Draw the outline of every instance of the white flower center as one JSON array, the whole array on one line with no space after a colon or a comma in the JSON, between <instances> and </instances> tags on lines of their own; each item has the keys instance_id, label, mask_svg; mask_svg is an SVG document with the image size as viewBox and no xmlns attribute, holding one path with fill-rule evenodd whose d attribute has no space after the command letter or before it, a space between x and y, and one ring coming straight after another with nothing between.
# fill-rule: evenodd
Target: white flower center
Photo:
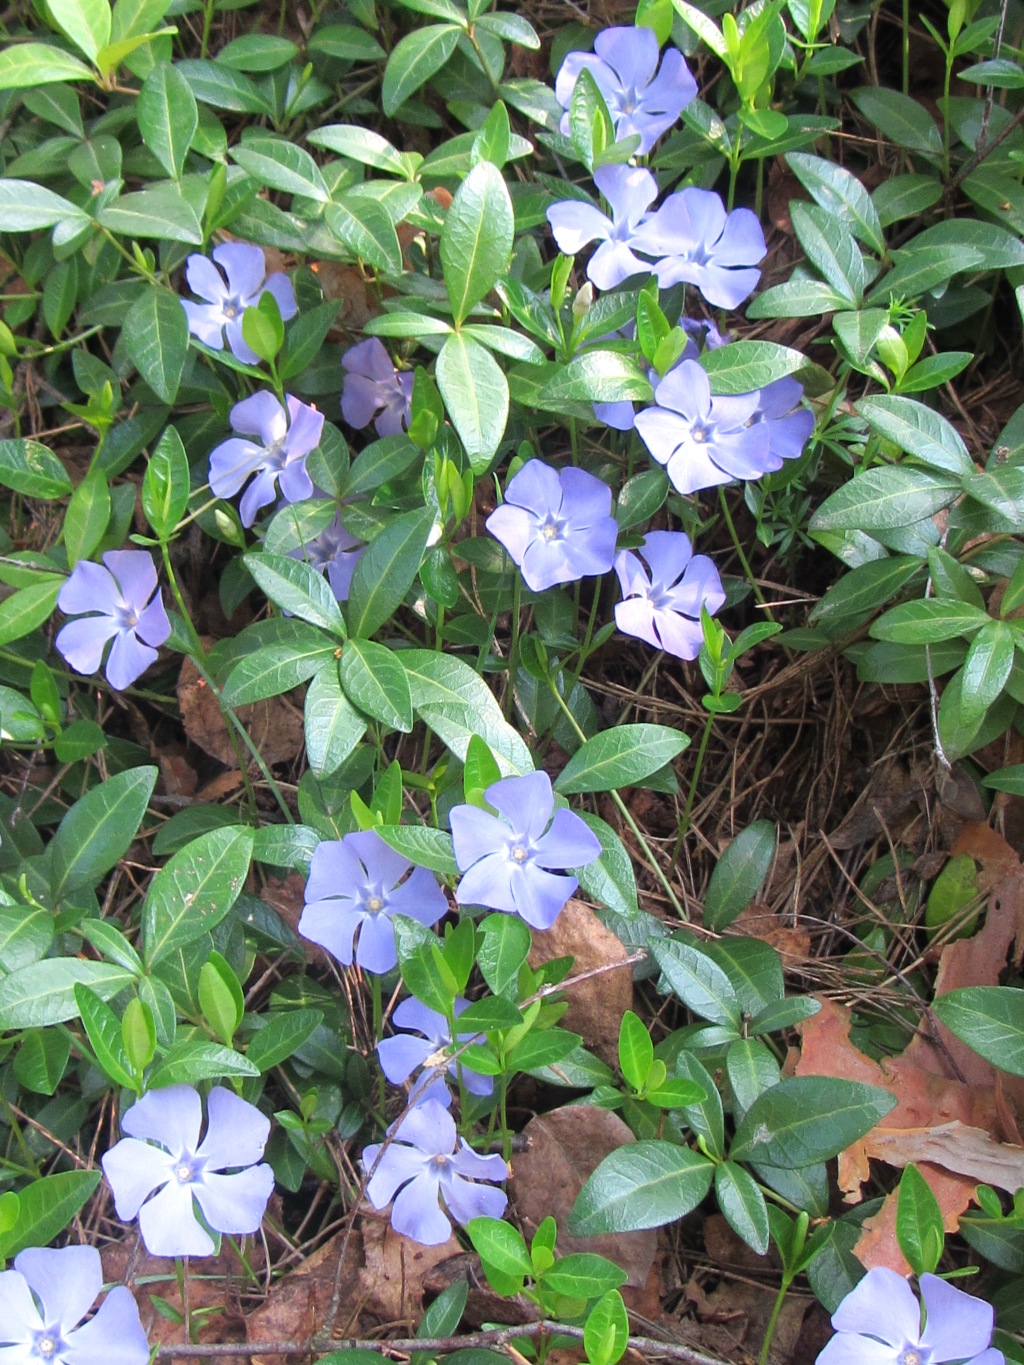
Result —
<instances>
[{"instance_id":1,"label":"white flower center","mask_svg":"<svg viewBox=\"0 0 1024 1365\"><path fill-rule=\"evenodd\" d=\"M898 1359L898 1365L928 1365L931 1353L923 1351L917 1347L909 1346L903 1350Z\"/></svg>"},{"instance_id":2,"label":"white flower center","mask_svg":"<svg viewBox=\"0 0 1024 1365\"><path fill-rule=\"evenodd\" d=\"M379 913L383 908L384 903L382 898L377 895L371 895L368 899L366 905L367 910L373 913Z\"/></svg>"},{"instance_id":3,"label":"white flower center","mask_svg":"<svg viewBox=\"0 0 1024 1365\"><path fill-rule=\"evenodd\" d=\"M709 436L708 427L698 424L693 427L691 431L691 437L694 442L700 444L707 443Z\"/></svg>"},{"instance_id":4,"label":"white flower center","mask_svg":"<svg viewBox=\"0 0 1024 1365\"><path fill-rule=\"evenodd\" d=\"M539 528L540 536L548 542L563 539L565 522L555 517L549 513Z\"/></svg>"},{"instance_id":5,"label":"white flower center","mask_svg":"<svg viewBox=\"0 0 1024 1365\"><path fill-rule=\"evenodd\" d=\"M52 1359L56 1352L59 1344L56 1336L51 1332L46 1332L37 1339L35 1346L35 1354L44 1359Z\"/></svg>"},{"instance_id":6,"label":"white flower center","mask_svg":"<svg viewBox=\"0 0 1024 1365\"><path fill-rule=\"evenodd\" d=\"M237 300L233 299L228 301L224 304L223 311L224 317L229 320L233 320L238 315L241 310Z\"/></svg>"},{"instance_id":7,"label":"white flower center","mask_svg":"<svg viewBox=\"0 0 1024 1365\"><path fill-rule=\"evenodd\" d=\"M115 606L114 617L120 629L134 629L138 622L138 612L126 603L122 601Z\"/></svg>"},{"instance_id":8,"label":"white flower center","mask_svg":"<svg viewBox=\"0 0 1024 1365\"><path fill-rule=\"evenodd\" d=\"M525 863L529 856L528 850L522 843L511 846L510 855L513 861L519 864Z\"/></svg>"},{"instance_id":9,"label":"white flower center","mask_svg":"<svg viewBox=\"0 0 1024 1365\"><path fill-rule=\"evenodd\" d=\"M174 1172L175 1177L180 1184L186 1184L191 1183L193 1176L193 1168L190 1162L182 1160L176 1166Z\"/></svg>"}]
</instances>

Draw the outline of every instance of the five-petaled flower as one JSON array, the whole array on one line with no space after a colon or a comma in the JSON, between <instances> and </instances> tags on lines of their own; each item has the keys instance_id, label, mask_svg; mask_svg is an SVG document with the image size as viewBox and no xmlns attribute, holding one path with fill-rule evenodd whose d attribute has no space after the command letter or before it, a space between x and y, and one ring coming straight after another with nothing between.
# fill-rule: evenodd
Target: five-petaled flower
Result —
<instances>
[{"instance_id":1,"label":"five-petaled flower","mask_svg":"<svg viewBox=\"0 0 1024 1365\"><path fill-rule=\"evenodd\" d=\"M365 549L365 544L346 530L341 521L340 514L336 514L328 526L305 545L290 551L290 557L305 560L317 571L325 574L332 591L339 602L345 602L348 597L355 568Z\"/></svg>"},{"instance_id":2,"label":"five-petaled flower","mask_svg":"<svg viewBox=\"0 0 1024 1365\"><path fill-rule=\"evenodd\" d=\"M614 564L624 599L615 606L615 618L619 629L681 659L692 660L699 654L704 639L700 619L702 605L713 616L725 602L725 596L717 569L706 555L693 556L690 539L683 532L649 531L639 552L648 565L646 569L635 553L622 551Z\"/></svg>"},{"instance_id":3,"label":"five-petaled flower","mask_svg":"<svg viewBox=\"0 0 1024 1365\"><path fill-rule=\"evenodd\" d=\"M635 244L641 223L658 193L657 181L649 170L620 164L599 167L594 173L594 181L612 210L610 218L594 205L577 200L560 201L547 208L547 217L560 252L574 256L590 242L597 240L600 244L587 263L587 276L599 289L610 290L634 274L650 274L654 267L635 255Z\"/></svg>"},{"instance_id":4,"label":"five-petaled flower","mask_svg":"<svg viewBox=\"0 0 1024 1365\"><path fill-rule=\"evenodd\" d=\"M487 518L486 528L501 542L520 570L529 589L538 592L557 584L607 572L613 565L618 526L611 512L611 491L599 478L576 468L556 470L533 458L509 482L505 491L505 502Z\"/></svg>"},{"instance_id":5,"label":"five-petaled flower","mask_svg":"<svg viewBox=\"0 0 1024 1365\"><path fill-rule=\"evenodd\" d=\"M287 410L269 391L260 391L234 405L230 414L231 428L242 435L222 441L210 454L210 488L218 498L232 497L252 475L256 475L244 493L238 510L243 526L251 526L259 510L275 501L278 489L287 503L312 498L315 488L306 469L306 457L319 444L324 420L322 412L286 394Z\"/></svg>"},{"instance_id":6,"label":"five-petaled flower","mask_svg":"<svg viewBox=\"0 0 1024 1365\"><path fill-rule=\"evenodd\" d=\"M102 1167L112 1189L118 1218L131 1221L137 1214L143 1240L149 1253L162 1256L209 1255L214 1249L213 1239L196 1217L193 1200L197 1202L207 1225L216 1232L236 1235L257 1232L275 1183L270 1164L261 1163L271 1123L258 1109L223 1087L215 1087L208 1096L208 1127L201 1143L202 1101L192 1086L180 1085L149 1091L126 1111L120 1125L127 1135L102 1157Z\"/></svg>"},{"instance_id":7,"label":"five-petaled flower","mask_svg":"<svg viewBox=\"0 0 1024 1365\"><path fill-rule=\"evenodd\" d=\"M550 778L543 770L500 780L485 789L485 799L498 815L468 804L455 806L450 814L455 860L463 875L454 893L459 904L474 904L517 915L539 931L550 927L578 885L578 879L565 870L587 865L600 855L601 845L581 817L563 807L554 812L554 798Z\"/></svg>"},{"instance_id":8,"label":"five-petaled flower","mask_svg":"<svg viewBox=\"0 0 1024 1365\"><path fill-rule=\"evenodd\" d=\"M814 416L808 408L799 405L804 392L800 383L791 377L784 377L766 386L759 391L758 406L751 419L751 424L764 423L769 433L769 447L772 455L782 460L798 458L802 453L814 429Z\"/></svg>"},{"instance_id":9,"label":"five-petaled flower","mask_svg":"<svg viewBox=\"0 0 1024 1365\"><path fill-rule=\"evenodd\" d=\"M377 337L370 337L347 350L342 357L342 365L345 371L341 400L341 411L346 422L354 428L361 429L373 421L379 438L399 434L408 426L414 377L411 372L397 373L382 342Z\"/></svg>"},{"instance_id":10,"label":"five-petaled flower","mask_svg":"<svg viewBox=\"0 0 1024 1365\"><path fill-rule=\"evenodd\" d=\"M106 676L112 687L119 690L129 687L157 657L157 647L167 641L171 628L157 584L157 576L151 555L143 550L111 550L103 554L103 565L80 559L60 591L56 603L64 613L82 617L65 625L56 637L55 646L72 668L85 675L97 672L107 643L112 640L106 666Z\"/></svg>"},{"instance_id":11,"label":"five-petaled flower","mask_svg":"<svg viewBox=\"0 0 1024 1365\"><path fill-rule=\"evenodd\" d=\"M220 270L200 253L189 256L186 265L186 278L189 286L205 303L181 300L188 319L189 331L200 341L213 349L223 350L225 334L229 348L239 361L255 365L261 358L245 343L242 333L242 316L247 308L256 304L264 292L270 292L277 302L282 320L288 320L296 316L297 308L293 285L283 273L277 272L267 276L263 250L257 246L239 242L223 243L213 249L212 256Z\"/></svg>"},{"instance_id":12,"label":"five-petaled flower","mask_svg":"<svg viewBox=\"0 0 1024 1365\"><path fill-rule=\"evenodd\" d=\"M817 1358L816 1365L943 1365L947 1362L965 1362L969 1365L1004 1365L1004 1353L990 1346L994 1316L992 1306L929 1273L919 1278L926 1319L923 1326L921 1308L908 1283L892 1269L877 1267L870 1269L838 1307L831 1320L836 1333Z\"/></svg>"},{"instance_id":13,"label":"five-petaled flower","mask_svg":"<svg viewBox=\"0 0 1024 1365\"><path fill-rule=\"evenodd\" d=\"M436 1077L445 1075L458 1064L465 1088L470 1094L491 1095L493 1088L492 1079L472 1070L468 1065L451 1061L447 1054L454 1044L448 1022L443 1015L411 997L401 1002L392 1013L392 1024L404 1031L381 1040L377 1049L382 1072L394 1084L401 1084L421 1065ZM455 1016L466 1009L469 1003L463 996L455 999ZM458 1033L458 1044L469 1042L480 1036L472 1033ZM416 1090L420 1092L422 1077L416 1083Z\"/></svg>"},{"instance_id":14,"label":"five-petaled flower","mask_svg":"<svg viewBox=\"0 0 1024 1365\"><path fill-rule=\"evenodd\" d=\"M782 460L772 449L768 423L753 421L760 399L759 391L731 397L711 397L709 376L697 361L687 359L668 372L654 390L655 404L636 415L635 427L654 459L666 466L669 477L679 493L687 494L735 480L753 480L781 466Z\"/></svg>"},{"instance_id":15,"label":"five-petaled flower","mask_svg":"<svg viewBox=\"0 0 1024 1365\"><path fill-rule=\"evenodd\" d=\"M365 1193L375 1209L382 1210L394 1199L391 1222L396 1231L424 1245L441 1245L449 1238L452 1228L439 1203L439 1195L452 1218L461 1225L479 1216L501 1218L508 1200L504 1192L477 1182L500 1182L508 1177L508 1167L499 1155L479 1155L457 1136L454 1120L439 1101L430 1098L406 1112L389 1145L373 1144L362 1152L363 1167L372 1172Z\"/></svg>"},{"instance_id":16,"label":"five-petaled flower","mask_svg":"<svg viewBox=\"0 0 1024 1365\"><path fill-rule=\"evenodd\" d=\"M653 268L662 289L680 282L693 283L707 301L716 307L735 309L750 295L760 279L759 263L768 251L761 226L754 212L742 207L727 213L719 194L692 186L670 195L658 210L648 216L632 235L631 245L635 251L657 258Z\"/></svg>"},{"instance_id":17,"label":"five-petaled flower","mask_svg":"<svg viewBox=\"0 0 1024 1365\"><path fill-rule=\"evenodd\" d=\"M697 85L681 53L670 47L663 56L658 73L659 46L654 31L644 26L622 26L606 29L596 36L593 53L570 52L563 62L556 77L555 96L567 111L581 70L587 68L600 90L612 119L617 141L637 134L640 138L637 154L646 156L661 135L675 124L681 113L697 94ZM567 112L561 123L561 132L569 134L569 117Z\"/></svg>"},{"instance_id":18,"label":"five-petaled flower","mask_svg":"<svg viewBox=\"0 0 1024 1365\"><path fill-rule=\"evenodd\" d=\"M67 1246L59 1249L34 1247L23 1250L14 1258L13 1269L0 1272L0 1357L6 1365L146 1365L150 1350L132 1292L122 1285L112 1288L95 1314L86 1322L82 1322L103 1287L103 1273L99 1251L89 1246Z\"/></svg>"},{"instance_id":19,"label":"five-petaled flower","mask_svg":"<svg viewBox=\"0 0 1024 1365\"><path fill-rule=\"evenodd\" d=\"M386 973L398 964L392 916L399 913L429 927L447 912L447 899L428 869L412 866L410 861L390 848L374 830L349 833L340 841L323 841L313 850L303 908L298 924L299 933L328 950L342 965L351 966L354 960L362 969L375 973Z\"/></svg>"}]
</instances>

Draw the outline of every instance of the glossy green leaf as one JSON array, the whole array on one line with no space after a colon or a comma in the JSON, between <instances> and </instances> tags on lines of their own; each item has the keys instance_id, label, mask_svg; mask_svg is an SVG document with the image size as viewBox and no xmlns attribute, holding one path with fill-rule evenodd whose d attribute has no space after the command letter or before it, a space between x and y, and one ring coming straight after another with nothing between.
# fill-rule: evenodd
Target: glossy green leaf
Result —
<instances>
[{"instance_id":1,"label":"glossy green leaf","mask_svg":"<svg viewBox=\"0 0 1024 1365\"><path fill-rule=\"evenodd\" d=\"M733 1161L724 1161L715 1168L715 1194L719 1209L734 1232L758 1255L766 1255L769 1245L769 1230L767 1209L764 1196L757 1183L745 1168Z\"/></svg>"},{"instance_id":2,"label":"glossy green leaf","mask_svg":"<svg viewBox=\"0 0 1024 1365\"><path fill-rule=\"evenodd\" d=\"M463 659L426 650L404 650L401 658L409 678L414 708L422 721L461 759L465 759L471 737L476 734L486 743L505 777L534 771L528 748L516 730L508 724L495 698L483 678Z\"/></svg>"},{"instance_id":3,"label":"glossy green leaf","mask_svg":"<svg viewBox=\"0 0 1024 1365\"><path fill-rule=\"evenodd\" d=\"M677 757L690 743L689 737L670 727L651 724L626 724L600 733L583 744L572 757L554 784L556 790L564 795L615 790L621 787L639 784Z\"/></svg>"},{"instance_id":4,"label":"glossy green leaf","mask_svg":"<svg viewBox=\"0 0 1024 1365\"><path fill-rule=\"evenodd\" d=\"M312 680L306 694L304 713L304 727L307 756L311 770L317 778L330 775L345 761L361 741L366 731L366 718L354 707L342 690L337 669L332 660Z\"/></svg>"},{"instance_id":5,"label":"glossy green leaf","mask_svg":"<svg viewBox=\"0 0 1024 1365\"><path fill-rule=\"evenodd\" d=\"M175 427L171 425L165 429L149 457L143 478L141 499L143 510L154 533L161 540L168 539L186 512L191 491L189 462L182 440Z\"/></svg>"},{"instance_id":6,"label":"glossy green leaf","mask_svg":"<svg viewBox=\"0 0 1024 1365\"><path fill-rule=\"evenodd\" d=\"M231 149L231 158L263 186L286 193L325 203L331 196L318 166L309 153L288 140L267 134L250 134L241 144Z\"/></svg>"},{"instance_id":7,"label":"glossy green leaf","mask_svg":"<svg viewBox=\"0 0 1024 1365\"><path fill-rule=\"evenodd\" d=\"M177 186L166 183L136 192L123 195L108 206L99 210L98 219L102 225L116 234L130 238L147 238L201 246L204 240L201 226L192 205ZM154 289L145 292L155 295L162 291ZM180 300L174 303L181 314Z\"/></svg>"},{"instance_id":8,"label":"glossy green leaf","mask_svg":"<svg viewBox=\"0 0 1024 1365\"><path fill-rule=\"evenodd\" d=\"M761 820L743 829L732 841L718 859L707 888L703 921L706 928L719 932L732 923L757 894L767 875L775 855L778 831L771 821Z\"/></svg>"},{"instance_id":9,"label":"glossy green leaf","mask_svg":"<svg viewBox=\"0 0 1024 1365\"><path fill-rule=\"evenodd\" d=\"M47 580L22 588L0 602L0 646L22 639L50 618L55 608L58 595L64 580Z\"/></svg>"},{"instance_id":10,"label":"glossy green leaf","mask_svg":"<svg viewBox=\"0 0 1024 1365\"><path fill-rule=\"evenodd\" d=\"M129 769L100 783L84 795L64 816L50 846L50 886L55 902L83 887L95 887L126 853L140 826L158 775L157 767L144 766Z\"/></svg>"},{"instance_id":11,"label":"glossy green leaf","mask_svg":"<svg viewBox=\"0 0 1024 1365\"><path fill-rule=\"evenodd\" d=\"M27 1247L46 1246L54 1240L94 1194L102 1179L101 1170L71 1170L48 1175L29 1183L18 1191L18 1216L13 1229L0 1233L0 1256L8 1260Z\"/></svg>"},{"instance_id":12,"label":"glossy green leaf","mask_svg":"<svg viewBox=\"0 0 1024 1365\"><path fill-rule=\"evenodd\" d=\"M855 237L880 256L885 252L885 242L877 211L867 191L858 179L845 168L826 159L801 152L791 152L784 159L818 204L827 212L846 224Z\"/></svg>"},{"instance_id":13,"label":"glossy green leaf","mask_svg":"<svg viewBox=\"0 0 1024 1365\"><path fill-rule=\"evenodd\" d=\"M767 341L738 341L703 353L699 361L709 376L712 394L730 395L748 393L755 389L764 387L778 379L794 373L807 365L807 358L799 351Z\"/></svg>"},{"instance_id":14,"label":"glossy green leaf","mask_svg":"<svg viewBox=\"0 0 1024 1365\"><path fill-rule=\"evenodd\" d=\"M164 403L173 404L181 381L188 348L188 321L179 298L168 290L154 287L145 289L127 313L122 331L122 339L128 356L142 377Z\"/></svg>"},{"instance_id":15,"label":"glossy green leaf","mask_svg":"<svg viewBox=\"0 0 1024 1365\"><path fill-rule=\"evenodd\" d=\"M465 448L473 473L481 473L487 468L497 451L505 432L509 408L509 388L504 373L487 349L469 337L453 333L447 337L436 363L435 373L438 386L453 424Z\"/></svg>"},{"instance_id":16,"label":"glossy green leaf","mask_svg":"<svg viewBox=\"0 0 1024 1365\"><path fill-rule=\"evenodd\" d=\"M933 1003L933 1009L942 1023L955 1035L992 1064L1014 1075L1024 1076L1024 991L1018 987L969 987L955 990L939 997Z\"/></svg>"},{"instance_id":17,"label":"glossy green leaf","mask_svg":"<svg viewBox=\"0 0 1024 1365\"><path fill-rule=\"evenodd\" d=\"M94 74L89 67L66 51L49 44L34 42L9 44L0 54L0 90L20 90L66 80L93 79Z\"/></svg>"},{"instance_id":18,"label":"glossy green leaf","mask_svg":"<svg viewBox=\"0 0 1024 1365\"><path fill-rule=\"evenodd\" d=\"M78 958L49 958L13 971L0 982L0 1029L13 1030L48 1026L73 1019L79 1014L74 992L77 984L85 984L103 999L109 999L133 983L135 975L119 966Z\"/></svg>"},{"instance_id":19,"label":"glossy green leaf","mask_svg":"<svg viewBox=\"0 0 1024 1365\"><path fill-rule=\"evenodd\" d=\"M440 242L440 251L445 283L457 327L472 309L508 270L514 237L514 219L511 199L500 170L488 160L474 167L458 189L446 214Z\"/></svg>"},{"instance_id":20,"label":"glossy green leaf","mask_svg":"<svg viewBox=\"0 0 1024 1365\"><path fill-rule=\"evenodd\" d=\"M879 434L926 464L955 474L972 473L974 466L963 441L953 426L940 414L914 400L894 395L875 395L856 403L855 408Z\"/></svg>"},{"instance_id":21,"label":"glossy green leaf","mask_svg":"<svg viewBox=\"0 0 1024 1365\"><path fill-rule=\"evenodd\" d=\"M666 1141L650 1140L626 1144L605 1157L587 1180L575 1202L568 1221L568 1230L574 1236L591 1236L606 1233L627 1232L666 1225L679 1219L696 1207L706 1196L712 1184L714 1163L700 1154Z\"/></svg>"},{"instance_id":22,"label":"glossy green leaf","mask_svg":"<svg viewBox=\"0 0 1024 1365\"><path fill-rule=\"evenodd\" d=\"M434 523L434 514L428 506L398 515L371 541L357 563L352 579L346 612L350 635L355 638L372 636L397 610L415 579Z\"/></svg>"},{"instance_id":23,"label":"glossy green leaf","mask_svg":"<svg viewBox=\"0 0 1024 1365\"><path fill-rule=\"evenodd\" d=\"M72 483L62 462L45 445L30 439L0 440L0 484L28 497L50 500L69 495L72 491Z\"/></svg>"},{"instance_id":24,"label":"glossy green leaf","mask_svg":"<svg viewBox=\"0 0 1024 1365\"><path fill-rule=\"evenodd\" d=\"M274 628L265 634L272 637L258 645L237 663L231 671L222 690L223 699L231 707L281 694L306 681L336 657L338 642L316 627L292 618L275 618L266 624Z\"/></svg>"},{"instance_id":25,"label":"glossy green leaf","mask_svg":"<svg viewBox=\"0 0 1024 1365\"><path fill-rule=\"evenodd\" d=\"M458 869L454 859L451 836L448 832L418 825L401 825L385 824L374 827L375 832L390 847L414 864L425 867L443 876L458 876Z\"/></svg>"},{"instance_id":26,"label":"glossy green leaf","mask_svg":"<svg viewBox=\"0 0 1024 1365\"><path fill-rule=\"evenodd\" d=\"M261 1016L266 1022L252 1038L246 1050L246 1057L263 1074L292 1056L312 1035L323 1020L324 1014L318 1009L288 1009Z\"/></svg>"},{"instance_id":27,"label":"glossy green leaf","mask_svg":"<svg viewBox=\"0 0 1024 1365\"><path fill-rule=\"evenodd\" d=\"M960 479L903 465L871 468L857 475L825 500L811 519L810 528L812 532L851 530L870 532L874 530L885 531L912 526L953 503L961 492Z\"/></svg>"},{"instance_id":28,"label":"glossy green leaf","mask_svg":"<svg viewBox=\"0 0 1024 1365\"><path fill-rule=\"evenodd\" d=\"M155 1088L181 1084L195 1085L199 1081L237 1077L241 1078L260 1075L258 1069L248 1058L230 1048L217 1043L201 1041L189 1041L175 1045L153 1069L148 1079L150 1088Z\"/></svg>"},{"instance_id":29,"label":"glossy green leaf","mask_svg":"<svg viewBox=\"0 0 1024 1365\"><path fill-rule=\"evenodd\" d=\"M412 730L413 720L412 700L407 676L398 656L386 646L367 640L353 639L343 649L340 664L341 683L346 695L361 711L391 728L406 733Z\"/></svg>"},{"instance_id":30,"label":"glossy green leaf","mask_svg":"<svg viewBox=\"0 0 1024 1365\"><path fill-rule=\"evenodd\" d=\"M942 140L931 114L917 101L897 90L879 87L862 87L851 92L849 96L857 107L874 126L898 147L936 157L942 155Z\"/></svg>"},{"instance_id":31,"label":"glossy green leaf","mask_svg":"<svg viewBox=\"0 0 1024 1365\"><path fill-rule=\"evenodd\" d=\"M180 179L191 143L198 127L198 111L195 97L187 81L170 62L162 62L152 70L143 83L137 103L137 120L143 141L169 175L176 180Z\"/></svg>"},{"instance_id":32,"label":"glossy green leaf","mask_svg":"<svg viewBox=\"0 0 1024 1365\"><path fill-rule=\"evenodd\" d=\"M246 554L243 561L253 579L271 601L283 611L296 618L329 631L343 639L345 635L345 626L337 600L324 575L303 560L280 554L271 554L264 552Z\"/></svg>"},{"instance_id":33,"label":"glossy green leaf","mask_svg":"<svg viewBox=\"0 0 1024 1365\"><path fill-rule=\"evenodd\" d=\"M109 1005L94 991L84 984L76 984L74 988L74 999L91 1047L100 1067L115 1086L135 1089L135 1081L131 1065L125 1051L122 1036L121 1022Z\"/></svg>"},{"instance_id":34,"label":"glossy green leaf","mask_svg":"<svg viewBox=\"0 0 1024 1365\"><path fill-rule=\"evenodd\" d=\"M197 837L172 857L153 879L142 909L142 942L144 961L151 967L178 947L193 942L221 921L229 912L243 887L253 853L253 831L239 826L213 830Z\"/></svg>"},{"instance_id":35,"label":"glossy green leaf","mask_svg":"<svg viewBox=\"0 0 1024 1365\"><path fill-rule=\"evenodd\" d=\"M453 53L463 30L461 25L446 23L419 27L401 39L391 52L384 74L381 97L383 111L390 117L433 75L446 63Z\"/></svg>"},{"instance_id":36,"label":"glossy green leaf","mask_svg":"<svg viewBox=\"0 0 1024 1365\"><path fill-rule=\"evenodd\" d=\"M896 1235L899 1247L915 1275L932 1274L936 1271L944 1248L945 1232L943 1216L937 1199L928 1183L914 1164L905 1165L899 1186L896 1219Z\"/></svg>"},{"instance_id":37,"label":"glossy green leaf","mask_svg":"<svg viewBox=\"0 0 1024 1365\"><path fill-rule=\"evenodd\" d=\"M730 1151L730 1158L737 1161L760 1161L789 1170L831 1159L867 1133L897 1104L892 1092L858 1082L832 1077L807 1076L783 1080L760 1095L751 1105L738 1126Z\"/></svg>"},{"instance_id":38,"label":"glossy green leaf","mask_svg":"<svg viewBox=\"0 0 1024 1365\"><path fill-rule=\"evenodd\" d=\"M695 1013L714 1023L725 1025L739 1031L741 1024L741 1011L735 990L726 972L707 955L692 945L671 938L650 943L650 950L672 992Z\"/></svg>"}]
</instances>

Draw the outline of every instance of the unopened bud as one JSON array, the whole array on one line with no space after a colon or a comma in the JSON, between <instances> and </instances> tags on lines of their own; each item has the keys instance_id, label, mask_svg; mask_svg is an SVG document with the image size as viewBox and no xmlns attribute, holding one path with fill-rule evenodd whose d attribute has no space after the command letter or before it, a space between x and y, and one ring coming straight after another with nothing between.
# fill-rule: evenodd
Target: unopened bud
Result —
<instances>
[{"instance_id":1,"label":"unopened bud","mask_svg":"<svg viewBox=\"0 0 1024 1365\"><path fill-rule=\"evenodd\" d=\"M594 289L591 283L587 282L578 291L573 301L571 310L574 321L579 322L589 313L594 301Z\"/></svg>"}]
</instances>

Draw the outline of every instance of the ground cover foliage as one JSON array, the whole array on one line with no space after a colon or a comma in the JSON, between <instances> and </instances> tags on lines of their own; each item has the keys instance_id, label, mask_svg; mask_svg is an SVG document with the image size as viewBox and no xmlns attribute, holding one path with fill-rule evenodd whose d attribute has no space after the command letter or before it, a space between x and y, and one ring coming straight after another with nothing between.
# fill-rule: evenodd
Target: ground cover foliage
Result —
<instances>
[{"instance_id":1,"label":"ground cover foliage","mask_svg":"<svg viewBox=\"0 0 1024 1365\"><path fill-rule=\"evenodd\" d=\"M1022 818L1024 423L1016 392L1024 293L1021 5L962 0L918 7L839 0L644 0L637 11L412 0L283 6L191 0L44 0L9 10L0 62L0 485L5 491L0 568L0 1234L3 1343L19 1359L142 1364L150 1352L370 1364L378 1351L478 1365L509 1359L891 1362L1024 1360L1024 1090Z\"/></svg>"}]
</instances>

